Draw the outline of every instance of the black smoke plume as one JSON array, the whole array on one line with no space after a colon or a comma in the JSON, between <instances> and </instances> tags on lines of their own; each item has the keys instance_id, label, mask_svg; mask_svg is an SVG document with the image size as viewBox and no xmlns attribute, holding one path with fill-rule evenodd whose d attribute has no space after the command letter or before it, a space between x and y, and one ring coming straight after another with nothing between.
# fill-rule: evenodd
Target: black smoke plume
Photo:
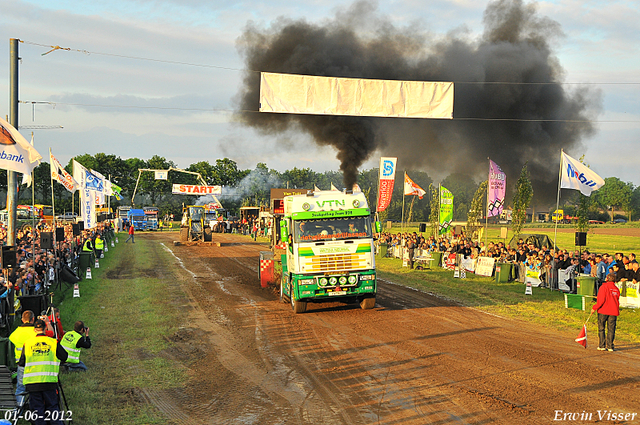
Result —
<instances>
[{"instance_id":1,"label":"black smoke plume","mask_svg":"<svg viewBox=\"0 0 640 425\"><path fill-rule=\"evenodd\" d=\"M487 174L489 156L503 168L511 182L515 182L526 161L535 186L537 199L552 198L556 190L544 195L556 183L561 148L570 153L579 148L581 139L594 131L589 119L600 110L599 94L580 87L569 90L562 83L563 71L552 49L553 42L562 35L559 24L536 13L535 4L526 4L519 0L497 0L489 4L484 14L484 34L474 39L461 29L441 37L430 36L416 24L399 29L378 12L374 3L363 1L354 3L347 11L338 12L334 18L320 24L280 18L268 28L261 28L249 23L238 41L238 47L245 59L246 70L240 95L240 121L265 133L275 134L298 129L310 134L318 144L335 146L347 188L357 181L358 167L375 152L390 156L399 156L399 169L422 169L442 174L458 172L481 178ZM442 120L272 114L246 111L257 111L259 102L259 75L257 71L358 78L429 81L453 81L455 85L454 120Z\"/></svg>"}]
</instances>

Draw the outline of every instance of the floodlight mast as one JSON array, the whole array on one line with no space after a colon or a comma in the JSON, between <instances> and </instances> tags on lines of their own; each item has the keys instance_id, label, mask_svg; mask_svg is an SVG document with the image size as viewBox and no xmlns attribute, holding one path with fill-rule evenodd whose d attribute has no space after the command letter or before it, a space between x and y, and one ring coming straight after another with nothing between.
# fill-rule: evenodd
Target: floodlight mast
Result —
<instances>
[{"instance_id":1,"label":"floodlight mast","mask_svg":"<svg viewBox=\"0 0 640 425\"><path fill-rule=\"evenodd\" d=\"M131 203L132 207L135 206L134 200L137 190L142 172L167 172L167 176L169 171L175 171L194 175L198 178L200 183L204 186L208 186L206 182L200 173L196 172L189 171L173 167L171 167L167 170L149 169L138 169L139 172L132 198L131 199ZM221 205L219 201L215 196L216 195L211 195L217 203Z\"/></svg>"}]
</instances>

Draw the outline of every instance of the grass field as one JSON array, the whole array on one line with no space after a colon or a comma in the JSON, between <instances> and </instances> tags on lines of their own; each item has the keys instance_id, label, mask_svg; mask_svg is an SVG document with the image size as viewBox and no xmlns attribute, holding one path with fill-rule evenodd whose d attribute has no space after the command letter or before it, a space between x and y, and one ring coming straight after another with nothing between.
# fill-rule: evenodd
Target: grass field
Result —
<instances>
[{"instance_id":1,"label":"grass field","mask_svg":"<svg viewBox=\"0 0 640 425\"><path fill-rule=\"evenodd\" d=\"M539 288L533 288L533 296L524 295L525 287L520 283L496 283L494 278L487 278L468 273L465 280L453 279L453 272L437 267L426 271L411 270L402 266L401 259L385 259L377 260L378 275L382 278L430 292L442 297L495 314L516 318L539 324L553 329L578 330L587 318L593 302L587 304L587 312L564 308L564 297L562 292ZM607 252L640 253L640 238L633 236L617 236L601 234L589 234L588 239L588 249L595 252ZM622 309L616 334L616 339L636 343L640 342L640 311L632 309ZM557 247L574 250L574 232L566 232L557 233ZM541 233L549 235L553 239L554 228L537 227L533 229L525 229L522 233ZM487 240L496 242L500 241L500 227L489 227ZM591 334L597 337L596 318L592 318L588 327ZM418 227L407 227L404 231L417 232ZM397 233L402 229L393 226L391 232ZM510 234L505 241L512 239ZM619 225L615 229L625 228Z\"/></svg>"},{"instance_id":2,"label":"grass field","mask_svg":"<svg viewBox=\"0 0 640 425\"><path fill-rule=\"evenodd\" d=\"M179 299L182 293L171 268L156 271L145 269L145 262L131 260L134 250L132 244L123 244L127 234L120 233L120 242L115 249L111 249L100 262L101 268L92 270L93 279L80 282L80 298L73 298L73 289L70 285L54 293L54 304L60 308L64 330L72 329L75 320L83 320L90 329L92 349L82 350L81 359L90 369L84 373L65 373L59 377L68 402L68 407L73 413L73 424L166 424L166 420L152 406L139 402L141 388L160 390L182 387L185 381L183 369L177 367L162 354L171 347L169 337L177 331L182 313L177 307L187 302ZM134 254L140 258L149 258L153 256L167 256L164 263L170 263L169 255L160 248L151 249L153 243L137 237Z\"/></svg>"}]
</instances>

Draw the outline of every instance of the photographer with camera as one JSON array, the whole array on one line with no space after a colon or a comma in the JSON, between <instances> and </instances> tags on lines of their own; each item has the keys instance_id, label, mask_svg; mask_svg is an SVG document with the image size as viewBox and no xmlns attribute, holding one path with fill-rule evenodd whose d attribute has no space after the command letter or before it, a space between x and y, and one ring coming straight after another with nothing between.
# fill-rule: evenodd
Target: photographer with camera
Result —
<instances>
[{"instance_id":1,"label":"photographer with camera","mask_svg":"<svg viewBox=\"0 0 640 425\"><path fill-rule=\"evenodd\" d=\"M80 371L87 371L87 366L79 359L81 348L87 349L91 348L91 341L89 335L89 328L85 326L83 321L77 321L74 325L74 330L69 332L65 333L60 343L69 354L67 361L63 366L65 366L69 372Z\"/></svg>"},{"instance_id":2,"label":"photographer with camera","mask_svg":"<svg viewBox=\"0 0 640 425\"><path fill-rule=\"evenodd\" d=\"M46 323L38 318L34 323L35 335L25 342L18 365L24 368L23 382L29 395L29 409L38 413L39 418L34 424L45 424L44 417L52 417L52 412L60 412L59 401L57 390L58 384L59 362L65 362L69 356L62 346L58 344L57 340L46 335ZM63 424L58 420L52 420L49 424Z\"/></svg>"}]
</instances>

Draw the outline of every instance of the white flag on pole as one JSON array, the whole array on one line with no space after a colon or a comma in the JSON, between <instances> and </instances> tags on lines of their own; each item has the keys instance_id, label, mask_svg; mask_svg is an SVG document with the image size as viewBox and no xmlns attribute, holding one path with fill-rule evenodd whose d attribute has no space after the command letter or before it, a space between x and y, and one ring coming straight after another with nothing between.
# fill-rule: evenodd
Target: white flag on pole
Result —
<instances>
[{"instance_id":1,"label":"white flag on pole","mask_svg":"<svg viewBox=\"0 0 640 425\"><path fill-rule=\"evenodd\" d=\"M64 186L69 192L74 193L78 189L79 185L71 175L63 168L61 164L53 154L50 149L50 166L51 178Z\"/></svg>"},{"instance_id":2,"label":"white flag on pole","mask_svg":"<svg viewBox=\"0 0 640 425\"><path fill-rule=\"evenodd\" d=\"M13 126L0 117L0 168L24 174L23 175L23 182L30 186L31 182L31 174L34 168L39 165L42 157L37 151Z\"/></svg>"},{"instance_id":3,"label":"white flag on pole","mask_svg":"<svg viewBox=\"0 0 640 425\"><path fill-rule=\"evenodd\" d=\"M575 159L562 152L561 177L561 188L580 190L581 193L586 196L590 196L593 191L598 189L604 185L605 183L604 179L586 166Z\"/></svg>"}]
</instances>

